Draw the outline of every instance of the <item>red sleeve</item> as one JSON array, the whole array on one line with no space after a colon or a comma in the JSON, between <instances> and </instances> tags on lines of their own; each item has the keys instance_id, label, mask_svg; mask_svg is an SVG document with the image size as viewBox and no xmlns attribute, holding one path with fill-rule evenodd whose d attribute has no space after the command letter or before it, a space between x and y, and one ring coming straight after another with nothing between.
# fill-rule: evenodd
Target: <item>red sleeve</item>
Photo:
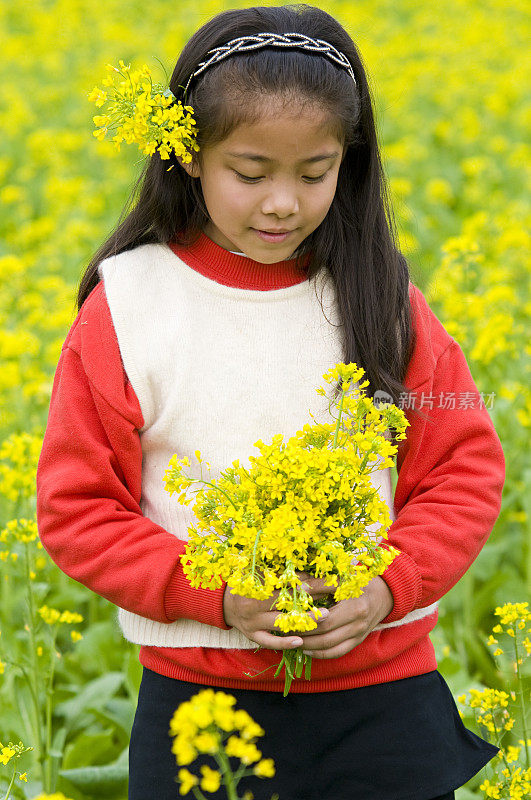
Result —
<instances>
[{"instance_id":1,"label":"red sleeve","mask_svg":"<svg viewBox=\"0 0 531 800\"><path fill-rule=\"evenodd\" d=\"M478 392L462 349L444 330L417 289L424 319L420 324L414 371L408 373L415 387L416 404L427 419L406 412L411 425L407 430L407 440L399 447L397 460L398 476L394 501L396 517L388 532L389 542L401 551L382 576L394 596L394 608L384 623L400 619L412 610L430 605L447 593L466 571L479 553L489 535L500 512L502 491L505 478L505 460L501 444L487 409L478 400ZM426 342L426 330L443 349L435 360ZM463 392L471 392L474 399L473 407L459 409L459 399ZM440 401L441 392L443 397L455 392L455 409L447 408ZM421 360L435 364L424 371L419 366ZM422 355L423 347L431 356Z\"/></svg>"},{"instance_id":2,"label":"red sleeve","mask_svg":"<svg viewBox=\"0 0 531 800\"><path fill-rule=\"evenodd\" d=\"M125 374L102 283L93 290L81 309L64 343L53 385L48 421L37 471L37 519L40 538L45 549L62 571L121 608L163 623L169 623L179 618L189 618L227 630L223 615L223 586L215 591L192 588L183 574L180 559L185 543L143 515L140 508L142 452L139 433L143 420L138 400Z\"/></svg>"}]
</instances>

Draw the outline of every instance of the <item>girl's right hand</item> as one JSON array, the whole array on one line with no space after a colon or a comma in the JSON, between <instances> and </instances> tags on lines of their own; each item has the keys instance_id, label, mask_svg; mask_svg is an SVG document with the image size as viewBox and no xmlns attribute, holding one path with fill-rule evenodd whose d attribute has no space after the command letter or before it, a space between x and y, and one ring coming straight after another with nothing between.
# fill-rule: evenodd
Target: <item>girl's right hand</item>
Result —
<instances>
[{"instance_id":1,"label":"girl's right hand","mask_svg":"<svg viewBox=\"0 0 531 800\"><path fill-rule=\"evenodd\" d=\"M250 640L267 649L277 650L284 649L293 649L302 645L302 637L293 634L283 635L274 635L269 631L274 630L274 622L279 612L271 609L273 601L278 595L278 589L266 600L260 600L245 597L235 594L226 585L223 600L223 611L226 624L239 630Z\"/></svg>"}]
</instances>

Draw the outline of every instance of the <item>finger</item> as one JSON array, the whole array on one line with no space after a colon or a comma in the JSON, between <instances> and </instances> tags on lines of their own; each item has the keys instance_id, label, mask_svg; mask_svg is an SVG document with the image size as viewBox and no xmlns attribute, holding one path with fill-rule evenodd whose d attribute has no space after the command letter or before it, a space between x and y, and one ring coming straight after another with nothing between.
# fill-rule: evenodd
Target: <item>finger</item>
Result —
<instances>
[{"instance_id":1,"label":"finger","mask_svg":"<svg viewBox=\"0 0 531 800\"><path fill-rule=\"evenodd\" d=\"M303 652L307 655L319 660L337 658L347 654L356 646L361 642L355 638L350 638L331 648L326 650L316 650L304 648Z\"/></svg>"},{"instance_id":2,"label":"finger","mask_svg":"<svg viewBox=\"0 0 531 800\"><path fill-rule=\"evenodd\" d=\"M303 641L301 637L295 636L276 636L264 630L258 630L252 633L252 637L247 638L268 649L279 650L288 650L302 646Z\"/></svg>"},{"instance_id":3,"label":"finger","mask_svg":"<svg viewBox=\"0 0 531 800\"><path fill-rule=\"evenodd\" d=\"M301 589L302 588L314 597L324 596L329 595L334 593L337 587L326 583L322 578L309 578L303 582Z\"/></svg>"},{"instance_id":4,"label":"finger","mask_svg":"<svg viewBox=\"0 0 531 800\"><path fill-rule=\"evenodd\" d=\"M352 639L359 643L366 637L367 633L360 630L358 626L347 624L330 631L324 632L320 631L312 636L312 632L305 632L302 634L303 642L303 648L308 648L312 650L328 650L339 645L344 641Z\"/></svg>"},{"instance_id":5,"label":"finger","mask_svg":"<svg viewBox=\"0 0 531 800\"><path fill-rule=\"evenodd\" d=\"M349 598L339 602L328 609L329 613L325 620L322 622L317 631L311 631L307 633L327 633L344 627L348 627L350 632L350 636L365 637L371 631L374 626L369 623L367 616L364 610L364 604L361 598Z\"/></svg>"}]
</instances>

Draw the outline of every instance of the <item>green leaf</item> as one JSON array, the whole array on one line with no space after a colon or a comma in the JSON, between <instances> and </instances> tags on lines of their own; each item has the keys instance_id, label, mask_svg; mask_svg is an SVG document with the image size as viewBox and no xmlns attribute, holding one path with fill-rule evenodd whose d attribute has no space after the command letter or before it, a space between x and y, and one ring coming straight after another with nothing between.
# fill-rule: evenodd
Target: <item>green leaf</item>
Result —
<instances>
[{"instance_id":1,"label":"green leaf","mask_svg":"<svg viewBox=\"0 0 531 800\"><path fill-rule=\"evenodd\" d=\"M62 771L77 768L81 765L86 766L91 766L105 758L113 749L113 730L94 734L82 733L78 735L74 741L67 746L62 767Z\"/></svg>"},{"instance_id":2,"label":"green leaf","mask_svg":"<svg viewBox=\"0 0 531 800\"><path fill-rule=\"evenodd\" d=\"M99 766L92 766L63 770L59 773L61 777L67 780L77 789L95 797L111 797L117 794L123 794L127 792L128 774L128 748L126 748L115 761L107 765Z\"/></svg>"},{"instance_id":3,"label":"green leaf","mask_svg":"<svg viewBox=\"0 0 531 800\"><path fill-rule=\"evenodd\" d=\"M116 697L108 701L104 709L90 707L86 710L107 726L110 724L115 730L117 734L122 736L128 741L133 723L136 707L132 705L128 698Z\"/></svg>"},{"instance_id":4,"label":"green leaf","mask_svg":"<svg viewBox=\"0 0 531 800\"><path fill-rule=\"evenodd\" d=\"M72 699L59 703L55 709L56 715L64 717L69 733L77 726L83 726L82 718L90 707L103 709L111 698L123 684L123 675L118 672L111 672L92 680Z\"/></svg>"},{"instance_id":5,"label":"green leaf","mask_svg":"<svg viewBox=\"0 0 531 800\"><path fill-rule=\"evenodd\" d=\"M55 759L52 762L52 785L55 785L59 768L62 766L62 760L64 756L65 743L67 732L66 726L63 726L54 733L52 741L52 746L49 754Z\"/></svg>"}]
</instances>

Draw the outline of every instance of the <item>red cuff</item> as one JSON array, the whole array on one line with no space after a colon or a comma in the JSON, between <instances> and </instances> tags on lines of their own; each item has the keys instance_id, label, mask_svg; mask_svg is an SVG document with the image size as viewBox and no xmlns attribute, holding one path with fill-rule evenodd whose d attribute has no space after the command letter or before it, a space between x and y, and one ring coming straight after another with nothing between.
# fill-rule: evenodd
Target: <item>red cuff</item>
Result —
<instances>
[{"instance_id":1,"label":"red cuff","mask_svg":"<svg viewBox=\"0 0 531 800\"><path fill-rule=\"evenodd\" d=\"M417 607L421 598L422 585L420 573L415 563L408 554L402 551L395 558L380 577L386 582L393 596L394 604L390 614L380 622L387 623L401 619L408 613Z\"/></svg>"},{"instance_id":2,"label":"red cuff","mask_svg":"<svg viewBox=\"0 0 531 800\"><path fill-rule=\"evenodd\" d=\"M223 612L223 597L226 584L215 590L197 588L192 588L184 574L180 562L175 569L167 589L164 606L166 614L171 621L182 618L187 618L225 630L231 630L230 626L226 625Z\"/></svg>"}]
</instances>

